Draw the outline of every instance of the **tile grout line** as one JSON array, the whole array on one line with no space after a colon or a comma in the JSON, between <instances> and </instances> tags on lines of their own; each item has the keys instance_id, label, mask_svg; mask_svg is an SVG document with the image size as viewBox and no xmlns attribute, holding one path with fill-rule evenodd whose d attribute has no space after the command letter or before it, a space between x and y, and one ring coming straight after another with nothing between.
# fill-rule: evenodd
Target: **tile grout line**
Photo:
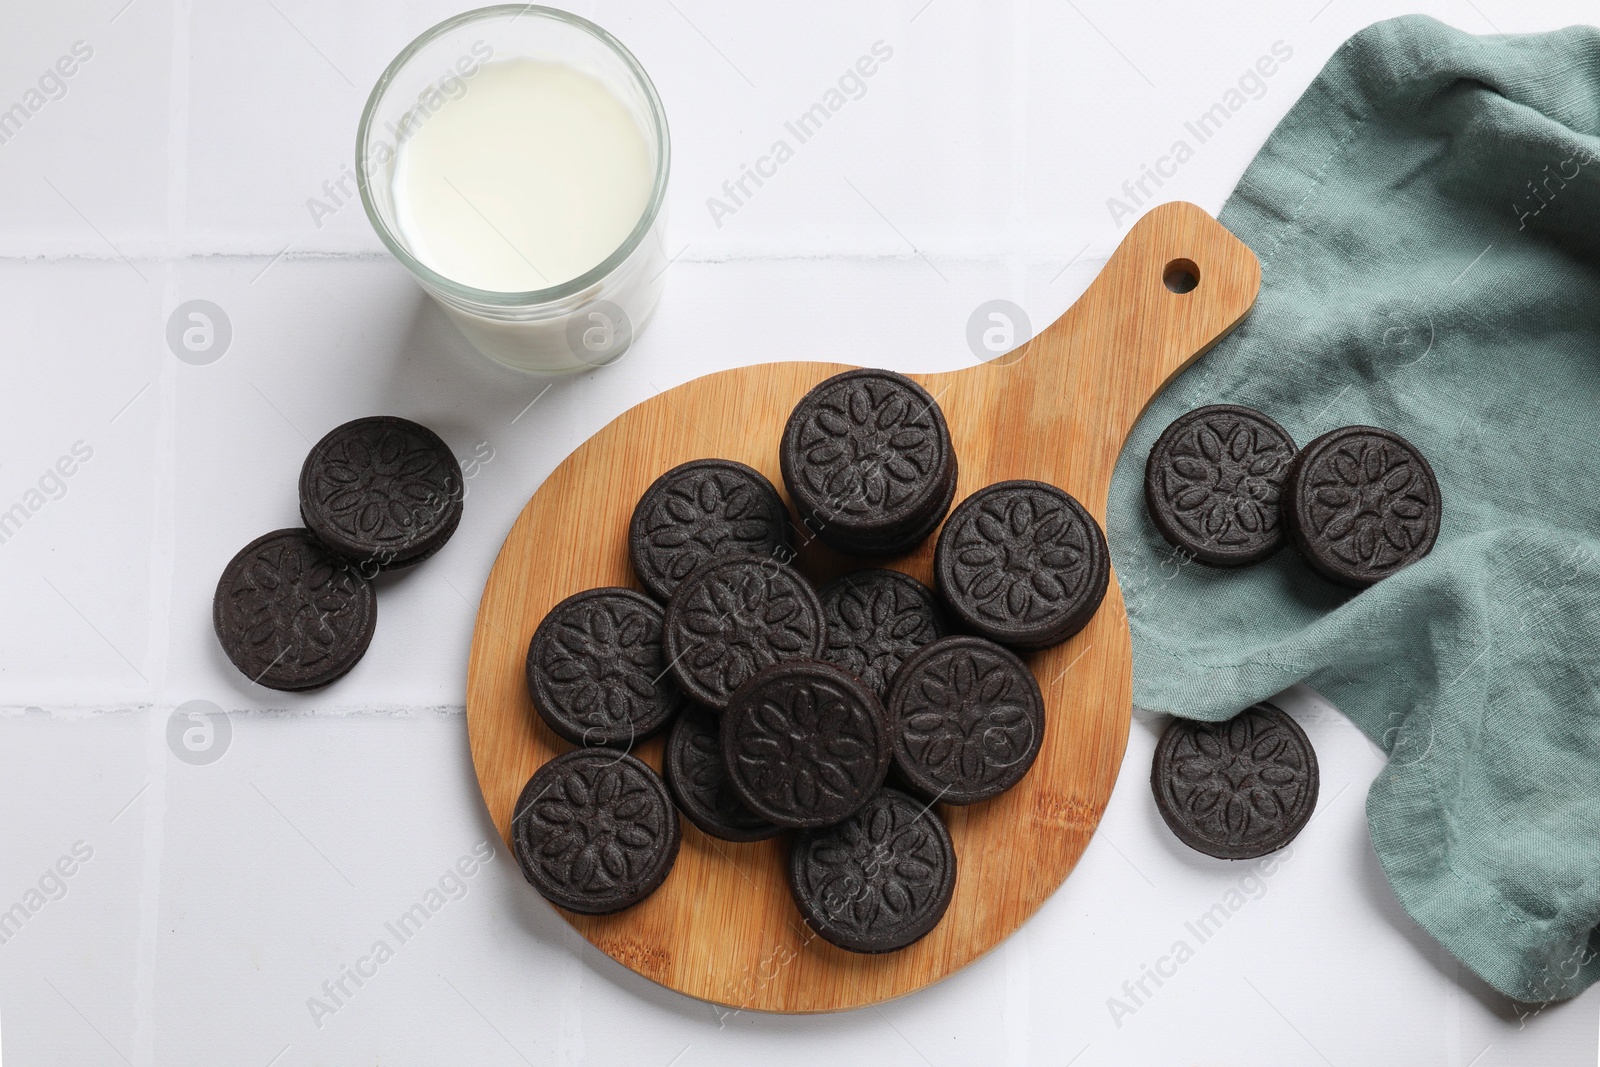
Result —
<instances>
[{"instance_id":1,"label":"tile grout line","mask_svg":"<svg viewBox=\"0 0 1600 1067\"><path fill-rule=\"evenodd\" d=\"M231 717L282 716L323 720L360 717L405 718L429 714L462 716L466 713L464 704L436 703L431 704L379 702L367 704L325 705L315 708L305 705L245 706L228 709ZM32 706L53 717L80 719L103 715L135 715L152 711L156 707L150 702L126 702L117 697L111 697L106 700L83 704L52 703L48 705L0 704L0 719L20 715Z\"/></svg>"},{"instance_id":2,"label":"tile grout line","mask_svg":"<svg viewBox=\"0 0 1600 1067\"><path fill-rule=\"evenodd\" d=\"M166 262L217 261L276 261L328 263L393 263L393 255L386 250L345 250L278 247L235 251L176 250L157 254L142 250L126 256L133 263L158 265ZM715 253L692 257L680 253L672 262L696 266L740 266L750 264L807 264L840 261L863 264L883 264L920 260L919 253L890 250L849 250L820 253L775 250ZM1042 266L1058 264L1065 258L1060 248L1029 247L1025 248L950 248L931 251L944 263L989 265L1002 260ZM122 261L119 256L86 252L35 252L0 251L0 265L55 265L80 262L113 263ZM1088 264L1106 264L1109 255L1096 255L1081 261ZM1079 263L1087 244L1066 266Z\"/></svg>"},{"instance_id":3,"label":"tile grout line","mask_svg":"<svg viewBox=\"0 0 1600 1067\"><path fill-rule=\"evenodd\" d=\"M136 1067L155 1067L155 991L161 908L161 881L165 828L168 764L164 718L153 707L145 731L145 763L150 785L143 791L141 857L138 904L139 928L136 950L132 1060Z\"/></svg>"},{"instance_id":4,"label":"tile grout line","mask_svg":"<svg viewBox=\"0 0 1600 1067\"><path fill-rule=\"evenodd\" d=\"M150 620L144 660L151 690L146 750L148 775L152 783L143 811L143 833L139 904L139 937L136 956L134 1036L131 1053L137 1067L151 1067L157 1062L155 1018L162 901L168 761L163 706L170 666L177 542L178 361L165 351L163 315L180 302L183 260L173 254L183 243L187 228L189 123L191 102L190 55L193 0L173 0L169 62L168 123L166 142L166 225L163 278L151 346L158 362L155 393L157 416L149 574Z\"/></svg>"},{"instance_id":5,"label":"tile grout line","mask_svg":"<svg viewBox=\"0 0 1600 1067\"><path fill-rule=\"evenodd\" d=\"M1011 116L1009 126L1011 181L1011 199L1002 232L1008 237L1023 230L1026 225L1029 183L1027 165L1031 140L1029 136L1028 79L1031 74L1031 36L1034 23L1030 0L1019 0L1012 8L1010 75ZM1031 303L1029 263L1007 257L1005 263L1006 285L1021 302ZM1015 347L1026 344L1032 337L1013 337Z\"/></svg>"}]
</instances>

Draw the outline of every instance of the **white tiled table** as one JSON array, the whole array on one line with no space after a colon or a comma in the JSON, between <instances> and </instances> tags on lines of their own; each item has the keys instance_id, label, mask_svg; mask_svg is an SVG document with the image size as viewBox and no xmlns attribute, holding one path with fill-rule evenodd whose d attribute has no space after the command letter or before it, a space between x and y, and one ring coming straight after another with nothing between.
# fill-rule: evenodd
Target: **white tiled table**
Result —
<instances>
[{"instance_id":1,"label":"white tiled table","mask_svg":"<svg viewBox=\"0 0 1600 1067\"><path fill-rule=\"evenodd\" d=\"M1137 715L1120 785L1080 868L1034 919L990 956L934 988L880 1008L807 1019L724 1013L653 986L593 951L521 882L503 849L331 1015L307 1007L457 860L493 834L474 787L461 710L475 599L505 530L532 490L569 450L619 412L662 387L741 362L820 357L929 370L969 365L965 322L976 305L999 296L1021 303L1040 328L1079 294L1127 227L1106 206L1278 40L1294 54L1159 193L1217 209L1261 141L1341 39L1399 6L1358 0L1257 4L973 3L951 0L768 5L656 0L575 5L626 40L658 81L674 133L669 292L651 330L623 364L550 386L491 368L472 356L372 236L359 206L327 195L348 169L359 107L382 66L413 35L454 10L438 0L99 0L27 5L8 0L0 20L0 106L40 104L0 145L0 511L23 505L0 549L0 905L40 904L0 948L4 1059L12 1066L110 1064L893 1064L1588 1064L1596 1061L1596 994L1528 1018L1462 970L1397 907L1368 844L1361 801L1382 757L1338 712L1305 691L1287 700L1318 748L1324 783L1319 815L1268 879L1189 853L1162 828L1144 784L1158 723ZM416 573L383 580L378 636L358 669L329 690L296 697L249 687L225 662L209 629L210 593L223 562L255 534L296 522L295 479L308 443L342 420L375 412L404 413L434 426L460 455L493 452L471 483L466 519L448 549ZM893 57L765 186L717 224L707 203L879 40ZM1428 10L1472 32L1540 30L1595 16L1587 5L1468 0ZM225 309L233 341L214 364L180 363L164 341L171 310L200 297ZM166 740L173 708L198 698L231 711L229 748L209 766L178 761ZM1146 997L1125 991L1182 938L1195 952ZM91 55L37 98L25 95L76 44ZM1202 945L1184 925L1219 903L1238 905Z\"/></svg>"}]
</instances>

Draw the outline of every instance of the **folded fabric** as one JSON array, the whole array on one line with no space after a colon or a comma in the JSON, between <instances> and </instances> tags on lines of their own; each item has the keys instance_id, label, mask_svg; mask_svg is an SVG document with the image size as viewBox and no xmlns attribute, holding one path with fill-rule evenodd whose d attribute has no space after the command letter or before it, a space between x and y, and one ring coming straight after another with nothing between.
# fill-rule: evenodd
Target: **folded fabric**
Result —
<instances>
[{"instance_id":1,"label":"folded fabric","mask_svg":"<svg viewBox=\"0 0 1600 1067\"><path fill-rule=\"evenodd\" d=\"M1478 38L1418 16L1371 25L1344 44L1271 135L1219 217L1259 255L1264 273L1259 302L1238 329L1167 388L1138 423L1118 463L1109 508L1110 543L1132 626L1136 705L1180 716L1217 721L1302 679L1332 700L1390 756L1366 801L1372 841L1395 893L1411 915L1492 986L1525 1002L1572 997L1600 975L1600 432L1600 31L1584 27L1537 35ZM1288 546L1264 563L1231 571L1190 562L1162 539L1144 511L1143 463L1158 433L1183 411L1220 401L1255 406L1283 425L1301 445L1337 426L1366 423L1402 433L1432 461L1443 495L1442 531L1430 556L1358 594L1323 581Z\"/></svg>"}]
</instances>

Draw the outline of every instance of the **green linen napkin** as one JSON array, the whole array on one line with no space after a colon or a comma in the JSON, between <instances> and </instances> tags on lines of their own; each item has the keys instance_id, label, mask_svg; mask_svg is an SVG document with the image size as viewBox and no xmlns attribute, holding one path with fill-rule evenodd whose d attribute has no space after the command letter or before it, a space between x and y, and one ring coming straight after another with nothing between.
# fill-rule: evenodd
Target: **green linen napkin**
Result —
<instances>
[{"instance_id":1,"label":"green linen napkin","mask_svg":"<svg viewBox=\"0 0 1600 1067\"><path fill-rule=\"evenodd\" d=\"M1135 705L1194 719L1219 720L1302 679L1327 696L1390 755L1366 802L1372 840L1395 893L1412 916L1493 987L1526 1002L1572 997L1600 977L1600 418L1600 34L1587 27L1529 36L1476 38L1420 16L1372 25L1345 43L1272 134L1219 217L1259 255L1264 272L1260 300L1239 328L1159 395L1133 432L1116 468L1109 509L1110 542L1133 633ZM1442 485L1443 527L1431 556L1357 595L1321 580L1287 547L1263 564L1229 571L1186 562L1155 531L1141 499L1144 461L1158 433L1183 411L1218 401L1245 404L1267 412L1302 444L1336 426L1367 423L1400 432L1428 456Z\"/></svg>"}]
</instances>

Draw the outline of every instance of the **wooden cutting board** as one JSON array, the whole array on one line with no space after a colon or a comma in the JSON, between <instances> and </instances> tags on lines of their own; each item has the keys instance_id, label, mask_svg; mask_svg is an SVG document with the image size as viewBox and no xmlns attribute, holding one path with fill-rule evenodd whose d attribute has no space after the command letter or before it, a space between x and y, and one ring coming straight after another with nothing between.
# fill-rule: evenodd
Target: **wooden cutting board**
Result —
<instances>
[{"instance_id":1,"label":"wooden cutting board","mask_svg":"<svg viewBox=\"0 0 1600 1067\"><path fill-rule=\"evenodd\" d=\"M640 905L611 917L561 913L589 942L634 971L681 993L734 1007L779 1012L823 1012L870 1004L917 990L972 962L1017 928L1061 884L1082 854L1109 800L1126 744L1131 714L1131 646L1122 597L1114 581L1090 626L1061 646L1026 656L1044 691L1049 719L1042 752L1024 782L999 798L968 808L940 806L959 860L954 900L939 927L911 948L881 956L852 955L810 935L791 900L781 872L785 840L735 844L708 838L684 819L682 848L666 884ZM1104 525L1108 489L1118 452L1138 415L1165 383L1228 332L1251 307L1259 286L1260 268L1252 252L1196 205L1173 203L1155 208L1133 227L1080 300L1033 340L999 359L952 372L912 375L939 400L960 460L956 501L1001 479L1034 478L1066 488ZM742 367L693 380L635 406L598 432L556 468L517 518L489 575L478 612L469 665L467 715L473 761L488 810L509 847L509 822L516 796L536 767L567 748L534 713L524 679L524 659L533 631L549 608L570 593L606 584L638 587L628 561L625 538L632 508L651 481L677 463L708 456L740 460L781 486L777 443L789 412L807 390L846 365L790 362ZM818 544L802 553L798 565L819 585L853 563ZM885 562L931 585L932 537L913 553ZM659 737L640 746L637 755L660 769ZM1183 293L1185 276L1199 283Z\"/></svg>"}]
</instances>

